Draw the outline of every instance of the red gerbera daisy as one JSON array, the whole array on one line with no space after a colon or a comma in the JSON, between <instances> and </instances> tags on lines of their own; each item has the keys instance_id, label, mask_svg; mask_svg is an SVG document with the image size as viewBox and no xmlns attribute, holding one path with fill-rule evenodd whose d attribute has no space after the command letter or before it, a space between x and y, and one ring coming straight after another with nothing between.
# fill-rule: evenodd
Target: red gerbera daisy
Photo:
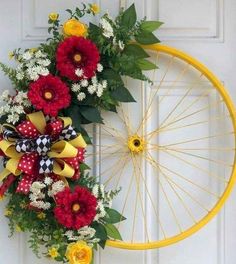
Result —
<instances>
[{"instance_id":1,"label":"red gerbera daisy","mask_svg":"<svg viewBox=\"0 0 236 264\"><path fill-rule=\"evenodd\" d=\"M91 224L96 214L97 201L94 195L90 193L88 189L84 187L76 186L73 193L68 187L62 191L58 193L55 197L56 202L56 206L54 210L55 217L60 224L68 228L77 230L83 227Z\"/></svg>"},{"instance_id":2,"label":"red gerbera daisy","mask_svg":"<svg viewBox=\"0 0 236 264\"><path fill-rule=\"evenodd\" d=\"M71 97L69 93L69 88L57 77L50 75L46 75L48 76L42 76L36 81L30 84L30 88L28 92L28 95L29 99L33 105L37 110L43 110L44 113L52 116L56 116L57 115L59 110L68 107L70 103L71 99Z\"/></svg>"},{"instance_id":3,"label":"red gerbera daisy","mask_svg":"<svg viewBox=\"0 0 236 264\"><path fill-rule=\"evenodd\" d=\"M99 62L100 58L99 52L95 44L91 41L82 37L74 36L67 38L62 42L58 45L56 58L57 62L57 68L62 76L66 77L74 81L77 81L83 78L90 78L94 76L96 71L98 62ZM77 73L80 72L80 74Z\"/></svg>"}]
</instances>

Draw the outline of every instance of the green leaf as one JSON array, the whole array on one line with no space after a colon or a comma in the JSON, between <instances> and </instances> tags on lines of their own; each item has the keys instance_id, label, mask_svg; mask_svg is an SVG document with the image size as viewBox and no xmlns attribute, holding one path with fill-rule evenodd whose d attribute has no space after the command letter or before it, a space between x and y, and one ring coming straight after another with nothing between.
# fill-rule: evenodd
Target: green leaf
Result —
<instances>
[{"instance_id":1,"label":"green leaf","mask_svg":"<svg viewBox=\"0 0 236 264\"><path fill-rule=\"evenodd\" d=\"M111 96L118 101L123 102L136 102L132 95L131 94L128 90L128 89L123 86L121 86L115 90L111 92Z\"/></svg>"},{"instance_id":2,"label":"green leaf","mask_svg":"<svg viewBox=\"0 0 236 264\"><path fill-rule=\"evenodd\" d=\"M145 45L155 44L160 42L160 40L152 33L147 31L141 30L138 35L137 34L135 38L138 43Z\"/></svg>"},{"instance_id":3,"label":"green leaf","mask_svg":"<svg viewBox=\"0 0 236 264\"><path fill-rule=\"evenodd\" d=\"M135 5L133 4L126 10L125 10L121 18L121 22L122 26L126 27L129 30L133 28L137 20L137 16L135 8Z\"/></svg>"},{"instance_id":4,"label":"green leaf","mask_svg":"<svg viewBox=\"0 0 236 264\"><path fill-rule=\"evenodd\" d=\"M127 219L117 211L111 208L106 208L107 215L104 220L108 223L113 224L118 223Z\"/></svg>"},{"instance_id":5,"label":"green leaf","mask_svg":"<svg viewBox=\"0 0 236 264\"><path fill-rule=\"evenodd\" d=\"M73 127L75 127L76 131L77 131L81 132L81 128L80 123L81 125L81 119L80 110L78 106L74 104L71 105L71 106L64 110L65 116L67 116L71 117L72 121Z\"/></svg>"},{"instance_id":6,"label":"green leaf","mask_svg":"<svg viewBox=\"0 0 236 264\"><path fill-rule=\"evenodd\" d=\"M90 170L91 169L88 165L84 163L80 163L80 170L85 171L86 170Z\"/></svg>"},{"instance_id":7,"label":"green leaf","mask_svg":"<svg viewBox=\"0 0 236 264\"><path fill-rule=\"evenodd\" d=\"M110 224L106 224L105 227L108 237L119 240L122 240L122 238L119 231L118 230L114 225Z\"/></svg>"},{"instance_id":8,"label":"green leaf","mask_svg":"<svg viewBox=\"0 0 236 264\"><path fill-rule=\"evenodd\" d=\"M164 22L156 21L145 21L141 24L140 28L144 31L152 32L158 29L163 23Z\"/></svg>"},{"instance_id":9,"label":"green leaf","mask_svg":"<svg viewBox=\"0 0 236 264\"><path fill-rule=\"evenodd\" d=\"M96 107L90 106L80 106L80 112L83 117L89 121L95 123L103 123L102 118L99 111Z\"/></svg>"},{"instance_id":10,"label":"green leaf","mask_svg":"<svg viewBox=\"0 0 236 264\"><path fill-rule=\"evenodd\" d=\"M130 56L140 59L151 57L144 51L144 49L138 45L134 44L130 44L126 46L123 52L123 54L128 55L126 56Z\"/></svg>"},{"instance_id":11,"label":"green leaf","mask_svg":"<svg viewBox=\"0 0 236 264\"><path fill-rule=\"evenodd\" d=\"M140 69L143 70L151 70L159 68L153 63L149 61L144 59L141 59L136 62Z\"/></svg>"},{"instance_id":12,"label":"green leaf","mask_svg":"<svg viewBox=\"0 0 236 264\"><path fill-rule=\"evenodd\" d=\"M106 242L108 238L107 232L105 227L101 224L96 222L94 223L90 226L96 230L96 232L95 236L100 239L99 245L103 248L105 247Z\"/></svg>"},{"instance_id":13,"label":"green leaf","mask_svg":"<svg viewBox=\"0 0 236 264\"><path fill-rule=\"evenodd\" d=\"M120 75L115 71L112 69L105 69L103 72L103 78L108 80L112 80L121 83L119 82L123 82Z\"/></svg>"}]
</instances>

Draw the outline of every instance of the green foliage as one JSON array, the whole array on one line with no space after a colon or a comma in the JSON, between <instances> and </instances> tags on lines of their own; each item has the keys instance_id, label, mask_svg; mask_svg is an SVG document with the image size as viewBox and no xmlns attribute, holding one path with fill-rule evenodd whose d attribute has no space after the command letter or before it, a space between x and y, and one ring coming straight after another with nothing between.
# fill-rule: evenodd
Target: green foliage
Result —
<instances>
[{"instance_id":1,"label":"green foliage","mask_svg":"<svg viewBox=\"0 0 236 264\"><path fill-rule=\"evenodd\" d=\"M128 9L124 11L124 12L121 16L121 25L127 29L127 30L131 30L135 25L137 20L137 16L135 8L135 6L133 3Z\"/></svg>"},{"instance_id":2,"label":"green foliage","mask_svg":"<svg viewBox=\"0 0 236 264\"><path fill-rule=\"evenodd\" d=\"M114 239L118 240L122 240L121 234L120 233L116 227L112 224L106 224L105 227L107 234L108 237Z\"/></svg>"},{"instance_id":3,"label":"green foliage","mask_svg":"<svg viewBox=\"0 0 236 264\"><path fill-rule=\"evenodd\" d=\"M111 94L112 98L118 101L123 102L136 102L132 95L131 94L128 89L123 86L120 86L120 87L113 91L112 92Z\"/></svg>"},{"instance_id":4,"label":"green foliage","mask_svg":"<svg viewBox=\"0 0 236 264\"><path fill-rule=\"evenodd\" d=\"M140 26L141 30L146 31L152 32L158 29L163 23L164 22L156 21L143 21Z\"/></svg>"},{"instance_id":5,"label":"green foliage","mask_svg":"<svg viewBox=\"0 0 236 264\"><path fill-rule=\"evenodd\" d=\"M110 208L106 208L106 212L107 214L105 218L105 221L110 224L115 224L125 220L127 219L119 213L119 212L114 209Z\"/></svg>"}]
</instances>

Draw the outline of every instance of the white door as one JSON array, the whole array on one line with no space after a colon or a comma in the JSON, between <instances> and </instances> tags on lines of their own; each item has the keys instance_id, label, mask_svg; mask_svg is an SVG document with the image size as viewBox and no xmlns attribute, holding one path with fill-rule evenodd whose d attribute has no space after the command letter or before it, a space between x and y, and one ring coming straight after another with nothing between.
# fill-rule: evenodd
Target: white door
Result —
<instances>
[{"instance_id":1,"label":"white door","mask_svg":"<svg viewBox=\"0 0 236 264\"><path fill-rule=\"evenodd\" d=\"M140 17L147 16L148 19L158 19L166 23L159 32L159 36L164 43L181 49L197 58L210 68L224 83L236 103L236 93L235 89L236 77L235 73L236 63L235 47L236 43L236 0L230 0L136 0L136 7ZM96 264L198 264L236 264L236 253L235 249L236 239L236 191L234 191L221 213L208 225L190 238L169 247L150 251L127 251L109 248L96 255ZM61 13L63 9L72 7L81 1L71 0L64 1L32 0L0 0L0 60L9 64L7 53L17 47L32 47L47 38L47 14L53 11ZM2 215L0 219L1 226L0 245L0 263L29 264L40 264L53 263L43 259L37 259L28 248L26 242L27 238L20 234L8 239L7 220ZM134 1L104 0L98 1L102 10L109 10L111 15L115 15L120 6L127 6ZM9 81L1 73L0 78L2 90L10 87ZM4 206L0 205L0 214L3 215Z\"/></svg>"}]
</instances>

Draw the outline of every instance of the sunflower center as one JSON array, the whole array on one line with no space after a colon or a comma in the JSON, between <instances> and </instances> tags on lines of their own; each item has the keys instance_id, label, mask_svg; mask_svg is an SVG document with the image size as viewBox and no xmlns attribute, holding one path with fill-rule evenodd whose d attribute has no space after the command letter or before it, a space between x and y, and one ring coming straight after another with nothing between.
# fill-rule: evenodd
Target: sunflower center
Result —
<instances>
[{"instance_id":1,"label":"sunflower center","mask_svg":"<svg viewBox=\"0 0 236 264\"><path fill-rule=\"evenodd\" d=\"M145 141L141 137L137 135L132 135L134 136L129 137L128 142L128 147L130 151L134 153L138 153L143 151L145 147Z\"/></svg>"},{"instance_id":2,"label":"sunflower center","mask_svg":"<svg viewBox=\"0 0 236 264\"><path fill-rule=\"evenodd\" d=\"M45 92L44 93L44 98L48 100L50 100L54 97L53 96L52 92L48 91L47 91Z\"/></svg>"},{"instance_id":3,"label":"sunflower center","mask_svg":"<svg viewBox=\"0 0 236 264\"><path fill-rule=\"evenodd\" d=\"M80 54L78 53L79 54L75 54L74 57L74 61L76 62L80 62L82 58Z\"/></svg>"},{"instance_id":4,"label":"sunflower center","mask_svg":"<svg viewBox=\"0 0 236 264\"><path fill-rule=\"evenodd\" d=\"M80 205L76 203L76 204L73 205L72 209L74 212L78 212L80 209Z\"/></svg>"}]
</instances>

